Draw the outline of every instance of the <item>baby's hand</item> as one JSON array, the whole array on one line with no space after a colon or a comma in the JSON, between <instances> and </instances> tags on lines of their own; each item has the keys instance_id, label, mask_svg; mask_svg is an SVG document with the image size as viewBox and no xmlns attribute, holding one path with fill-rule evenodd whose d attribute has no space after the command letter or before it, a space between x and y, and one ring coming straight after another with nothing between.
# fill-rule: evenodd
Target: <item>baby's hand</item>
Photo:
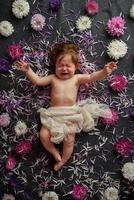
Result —
<instances>
[{"instance_id":1,"label":"baby's hand","mask_svg":"<svg viewBox=\"0 0 134 200\"><path fill-rule=\"evenodd\" d=\"M112 62L114 61L110 62L107 62L109 63L105 64L103 69L105 74L108 75L110 75L116 68L117 70L117 62Z\"/></svg>"},{"instance_id":2,"label":"baby's hand","mask_svg":"<svg viewBox=\"0 0 134 200\"><path fill-rule=\"evenodd\" d=\"M30 67L29 64L21 60L19 62L18 60L15 64L19 70L24 71L22 72L27 72L28 71Z\"/></svg>"}]
</instances>

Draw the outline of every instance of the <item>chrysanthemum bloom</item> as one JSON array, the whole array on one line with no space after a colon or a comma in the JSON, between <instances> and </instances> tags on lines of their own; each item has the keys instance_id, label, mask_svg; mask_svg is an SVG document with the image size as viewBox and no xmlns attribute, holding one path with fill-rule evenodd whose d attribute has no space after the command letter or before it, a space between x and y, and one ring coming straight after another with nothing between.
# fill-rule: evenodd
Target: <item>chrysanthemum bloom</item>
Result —
<instances>
[{"instance_id":1,"label":"chrysanthemum bloom","mask_svg":"<svg viewBox=\"0 0 134 200\"><path fill-rule=\"evenodd\" d=\"M73 184L73 190L72 195L75 200L84 200L87 195L87 189L83 186L79 184Z\"/></svg>"},{"instance_id":2,"label":"chrysanthemum bloom","mask_svg":"<svg viewBox=\"0 0 134 200\"><path fill-rule=\"evenodd\" d=\"M0 72L6 72L10 70L11 68L11 66L8 60L3 58L0 58Z\"/></svg>"},{"instance_id":3,"label":"chrysanthemum bloom","mask_svg":"<svg viewBox=\"0 0 134 200\"><path fill-rule=\"evenodd\" d=\"M130 181L134 181L134 163L130 162L126 162L128 163L125 163L122 169L123 177L128 180Z\"/></svg>"},{"instance_id":4,"label":"chrysanthemum bloom","mask_svg":"<svg viewBox=\"0 0 134 200\"><path fill-rule=\"evenodd\" d=\"M58 200L59 199L57 194L53 191L47 191L49 192L45 192L42 197L42 200Z\"/></svg>"},{"instance_id":5,"label":"chrysanthemum bloom","mask_svg":"<svg viewBox=\"0 0 134 200\"><path fill-rule=\"evenodd\" d=\"M126 86L128 81L127 81L126 77L125 77L121 75L117 75L113 76L113 77L109 82L110 87L115 91L116 91L120 92L124 90Z\"/></svg>"},{"instance_id":6,"label":"chrysanthemum bloom","mask_svg":"<svg viewBox=\"0 0 134 200\"><path fill-rule=\"evenodd\" d=\"M0 34L3 36L7 37L11 35L12 35L12 34L14 31L13 25L8 21L1 21L0 24Z\"/></svg>"},{"instance_id":7,"label":"chrysanthemum bloom","mask_svg":"<svg viewBox=\"0 0 134 200\"><path fill-rule=\"evenodd\" d=\"M15 158L13 156L9 155L8 159L7 157L6 165L5 166L7 170L10 170L14 169L17 163Z\"/></svg>"},{"instance_id":8,"label":"chrysanthemum bloom","mask_svg":"<svg viewBox=\"0 0 134 200\"><path fill-rule=\"evenodd\" d=\"M12 5L12 11L15 16L16 17L20 19L21 19L26 16L28 15L30 8L29 3L25 0L15 0Z\"/></svg>"},{"instance_id":9,"label":"chrysanthemum bloom","mask_svg":"<svg viewBox=\"0 0 134 200\"><path fill-rule=\"evenodd\" d=\"M92 16L96 14L96 12L97 14L99 10L99 6L97 2L93 0L87 0L86 5L85 3L85 8L88 14Z\"/></svg>"},{"instance_id":10,"label":"chrysanthemum bloom","mask_svg":"<svg viewBox=\"0 0 134 200\"><path fill-rule=\"evenodd\" d=\"M125 43L121 40L112 40L107 47L107 53L109 56L109 57L114 59L117 60L120 58L124 57L126 55L127 51L127 44Z\"/></svg>"},{"instance_id":11,"label":"chrysanthemum bloom","mask_svg":"<svg viewBox=\"0 0 134 200\"><path fill-rule=\"evenodd\" d=\"M20 44L13 44L9 46L8 49L8 53L12 60L14 60L19 59L23 57L23 52L22 48Z\"/></svg>"},{"instance_id":12,"label":"chrysanthemum bloom","mask_svg":"<svg viewBox=\"0 0 134 200\"><path fill-rule=\"evenodd\" d=\"M43 15L39 14L36 14L32 16L31 21L31 27L36 31L41 31L43 28L45 24L45 17Z\"/></svg>"},{"instance_id":13,"label":"chrysanthemum bloom","mask_svg":"<svg viewBox=\"0 0 134 200\"><path fill-rule=\"evenodd\" d=\"M105 191L103 195L104 199L105 200L119 200L119 191L114 187L108 187Z\"/></svg>"},{"instance_id":14,"label":"chrysanthemum bloom","mask_svg":"<svg viewBox=\"0 0 134 200\"><path fill-rule=\"evenodd\" d=\"M112 19L109 19L107 23L107 30L110 35L119 37L120 36L124 34L124 30L125 26L124 28L125 21L122 17L118 16L116 17L112 17Z\"/></svg>"},{"instance_id":15,"label":"chrysanthemum bloom","mask_svg":"<svg viewBox=\"0 0 134 200\"><path fill-rule=\"evenodd\" d=\"M107 125L113 125L118 121L119 117L118 116L118 112L113 109L111 109L111 111L112 117L110 118L101 118L101 120L102 124Z\"/></svg>"},{"instance_id":16,"label":"chrysanthemum bloom","mask_svg":"<svg viewBox=\"0 0 134 200\"><path fill-rule=\"evenodd\" d=\"M115 146L115 148L117 152L118 153L123 156L129 156L131 154L133 147L132 142L131 142L127 139L121 138L123 139L119 139L116 143Z\"/></svg>"},{"instance_id":17,"label":"chrysanthemum bloom","mask_svg":"<svg viewBox=\"0 0 134 200\"><path fill-rule=\"evenodd\" d=\"M27 127L26 123L22 121L18 121L15 126L15 132L17 136L19 136L26 133L27 131Z\"/></svg>"},{"instance_id":18,"label":"chrysanthemum bloom","mask_svg":"<svg viewBox=\"0 0 134 200\"><path fill-rule=\"evenodd\" d=\"M2 113L0 116L0 127L7 127L10 123L10 117L8 113Z\"/></svg>"},{"instance_id":19,"label":"chrysanthemum bloom","mask_svg":"<svg viewBox=\"0 0 134 200\"><path fill-rule=\"evenodd\" d=\"M23 141L21 141L21 142L17 144L15 149L17 154L22 155L20 156L24 156L28 154L28 152L29 154L32 148L32 145L30 141L26 140Z\"/></svg>"},{"instance_id":20,"label":"chrysanthemum bloom","mask_svg":"<svg viewBox=\"0 0 134 200\"><path fill-rule=\"evenodd\" d=\"M6 194L6 192L2 198L2 200L15 200L15 197L11 194Z\"/></svg>"},{"instance_id":21,"label":"chrysanthemum bloom","mask_svg":"<svg viewBox=\"0 0 134 200\"><path fill-rule=\"evenodd\" d=\"M134 19L134 4L132 4L132 5L129 12L130 16L130 17Z\"/></svg>"},{"instance_id":22,"label":"chrysanthemum bloom","mask_svg":"<svg viewBox=\"0 0 134 200\"><path fill-rule=\"evenodd\" d=\"M87 30L91 28L91 21L89 17L85 16L80 16L76 22L76 27L79 32L82 32Z\"/></svg>"},{"instance_id":23,"label":"chrysanthemum bloom","mask_svg":"<svg viewBox=\"0 0 134 200\"><path fill-rule=\"evenodd\" d=\"M49 5L51 10L53 11L57 11L60 7L61 0L50 0Z\"/></svg>"}]
</instances>

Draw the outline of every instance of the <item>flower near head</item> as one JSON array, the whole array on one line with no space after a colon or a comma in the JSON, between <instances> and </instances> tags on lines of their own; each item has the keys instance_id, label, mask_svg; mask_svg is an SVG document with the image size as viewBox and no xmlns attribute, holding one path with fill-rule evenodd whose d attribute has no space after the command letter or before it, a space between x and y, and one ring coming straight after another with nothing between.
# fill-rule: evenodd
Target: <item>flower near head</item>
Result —
<instances>
[{"instance_id":1,"label":"flower near head","mask_svg":"<svg viewBox=\"0 0 134 200\"><path fill-rule=\"evenodd\" d=\"M56 11L60 8L61 0L50 0L49 2L49 6L52 11Z\"/></svg>"},{"instance_id":2,"label":"flower near head","mask_svg":"<svg viewBox=\"0 0 134 200\"><path fill-rule=\"evenodd\" d=\"M14 28L12 24L8 21L1 21L0 24L0 34L3 36L7 37L11 35L12 35L13 31L14 33Z\"/></svg>"},{"instance_id":3,"label":"flower near head","mask_svg":"<svg viewBox=\"0 0 134 200\"><path fill-rule=\"evenodd\" d=\"M15 17L19 18L20 19L21 19L26 16L28 15L30 8L29 3L25 0L15 0L12 5L12 11Z\"/></svg>"},{"instance_id":4,"label":"flower near head","mask_svg":"<svg viewBox=\"0 0 134 200\"><path fill-rule=\"evenodd\" d=\"M134 19L134 4L133 3L130 9L129 12L130 17Z\"/></svg>"},{"instance_id":5,"label":"flower near head","mask_svg":"<svg viewBox=\"0 0 134 200\"><path fill-rule=\"evenodd\" d=\"M119 139L115 144L115 149L117 153L125 157L129 156L132 152L133 148L133 146L132 142L127 139L123 138Z\"/></svg>"},{"instance_id":6,"label":"flower near head","mask_svg":"<svg viewBox=\"0 0 134 200\"><path fill-rule=\"evenodd\" d=\"M14 169L17 163L15 158L13 156L9 155L6 161L6 163L5 167L7 170L11 170Z\"/></svg>"},{"instance_id":7,"label":"flower near head","mask_svg":"<svg viewBox=\"0 0 134 200\"><path fill-rule=\"evenodd\" d=\"M85 6L85 8L88 14L91 16L96 15L94 14L98 13L99 9L99 7L98 3L94 0L87 0Z\"/></svg>"},{"instance_id":8,"label":"flower near head","mask_svg":"<svg viewBox=\"0 0 134 200\"><path fill-rule=\"evenodd\" d=\"M84 200L87 195L87 191L86 187L83 186L79 184L73 184L73 188L72 195L73 199L78 200Z\"/></svg>"},{"instance_id":9,"label":"flower near head","mask_svg":"<svg viewBox=\"0 0 134 200\"><path fill-rule=\"evenodd\" d=\"M8 113L2 113L0 116L0 127L7 127L10 123L10 117Z\"/></svg>"},{"instance_id":10,"label":"flower near head","mask_svg":"<svg viewBox=\"0 0 134 200\"><path fill-rule=\"evenodd\" d=\"M111 118L107 118L101 117L101 121L103 125L113 125L118 121L119 117L118 116L118 112L113 109L109 109L111 110L111 116L112 114Z\"/></svg>"},{"instance_id":11,"label":"flower near head","mask_svg":"<svg viewBox=\"0 0 134 200\"><path fill-rule=\"evenodd\" d=\"M109 187L104 191L103 198L104 196L104 200L118 200L119 198L119 193L118 189L117 189L114 187Z\"/></svg>"},{"instance_id":12,"label":"flower near head","mask_svg":"<svg viewBox=\"0 0 134 200\"><path fill-rule=\"evenodd\" d=\"M91 28L91 21L89 17L85 16L80 16L76 22L76 27L79 32L81 32L86 31L86 30Z\"/></svg>"},{"instance_id":13,"label":"flower near head","mask_svg":"<svg viewBox=\"0 0 134 200\"><path fill-rule=\"evenodd\" d=\"M35 31L39 31L43 30L44 24L45 26L45 17L43 15L39 14L34 14L31 19L31 26Z\"/></svg>"},{"instance_id":14,"label":"flower near head","mask_svg":"<svg viewBox=\"0 0 134 200\"><path fill-rule=\"evenodd\" d=\"M27 126L25 122L23 121L18 121L15 126L14 128L15 130L16 135L19 136L26 133L27 131Z\"/></svg>"},{"instance_id":15,"label":"flower near head","mask_svg":"<svg viewBox=\"0 0 134 200\"><path fill-rule=\"evenodd\" d=\"M11 194L6 194L6 192L2 198L2 200L15 200L15 197Z\"/></svg>"},{"instance_id":16,"label":"flower near head","mask_svg":"<svg viewBox=\"0 0 134 200\"><path fill-rule=\"evenodd\" d=\"M124 90L126 86L128 81L127 81L126 77L125 77L121 75L116 75L112 77L112 78L109 82L110 87L115 91L116 91L120 92Z\"/></svg>"},{"instance_id":17,"label":"flower near head","mask_svg":"<svg viewBox=\"0 0 134 200\"><path fill-rule=\"evenodd\" d=\"M108 33L112 36L117 36L118 37L122 35L124 35L124 30L125 26L124 28L125 21L122 17L118 16L116 17L112 17L112 18L108 20L107 25L107 29Z\"/></svg>"},{"instance_id":18,"label":"flower near head","mask_svg":"<svg viewBox=\"0 0 134 200\"><path fill-rule=\"evenodd\" d=\"M109 57L114 59L117 60L120 58L124 57L126 55L127 51L128 48L126 43L121 40L115 40L117 39L113 40L112 40L107 47L107 53L109 56Z\"/></svg>"},{"instance_id":19,"label":"flower near head","mask_svg":"<svg viewBox=\"0 0 134 200\"><path fill-rule=\"evenodd\" d=\"M53 191L48 191L44 193L42 197L42 200L58 200L59 199L57 194Z\"/></svg>"},{"instance_id":20,"label":"flower near head","mask_svg":"<svg viewBox=\"0 0 134 200\"><path fill-rule=\"evenodd\" d=\"M20 156L24 156L28 154L29 154L32 148L32 145L30 141L28 140L24 140L22 141L17 144L15 149L17 154L22 155Z\"/></svg>"},{"instance_id":21,"label":"flower near head","mask_svg":"<svg viewBox=\"0 0 134 200\"><path fill-rule=\"evenodd\" d=\"M8 60L3 58L0 58L0 72L6 72L10 70L11 68L11 66Z\"/></svg>"},{"instance_id":22,"label":"flower near head","mask_svg":"<svg viewBox=\"0 0 134 200\"><path fill-rule=\"evenodd\" d=\"M126 162L128 163L125 163L122 169L122 173L124 178L130 181L134 181L134 163L130 162Z\"/></svg>"},{"instance_id":23,"label":"flower near head","mask_svg":"<svg viewBox=\"0 0 134 200\"><path fill-rule=\"evenodd\" d=\"M8 47L8 53L12 60L14 60L19 59L23 57L23 50L20 44L13 44L9 46Z\"/></svg>"}]
</instances>

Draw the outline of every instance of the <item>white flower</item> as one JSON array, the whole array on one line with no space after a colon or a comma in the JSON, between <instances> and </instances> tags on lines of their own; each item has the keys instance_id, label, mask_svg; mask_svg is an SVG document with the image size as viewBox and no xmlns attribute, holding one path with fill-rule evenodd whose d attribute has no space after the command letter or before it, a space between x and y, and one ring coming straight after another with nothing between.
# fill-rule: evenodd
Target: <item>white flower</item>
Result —
<instances>
[{"instance_id":1,"label":"white flower","mask_svg":"<svg viewBox=\"0 0 134 200\"><path fill-rule=\"evenodd\" d=\"M15 197L13 195L9 194L7 194L5 193L2 199L3 200L15 200Z\"/></svg>"},{"instance_id":2,"label":"white flower","mask_svg":"<svg viewBox=\"0 0 134 200\"><path fill-rule=\"evenodd\" d=\"M116 60L118 60L120 58L124 57L126 55L127 51L127 44L122 41L123 40L118 40L114 39L116 40L112 40L108 46L107 49L107 53L109 56L110 57Z\"/></svg>"},{"instance_id":3,"label":"white flower","mask_svg":"<svg viewBox=\"0 0 134 200\"><path fill-rule=\"evenodd\" d=\"M28 15L30 8L29 3L25 0L15 0L12 5L12 11L15 16L20 19L21 19L26 16Z\"/></svg>"},{"instance_id":4,"label":"white flower","mask_svg":"<svg viewBox=\"0 0 134 200\"><path fill-rule=\"evenodd\" d=\"M128 163L125 163L122 169L122 171L124 178L128 179L130 181L134 181L134 163L130 162L126 162Z\"/></svg>"},{"instance_id":5,"label":"white flower","mask_svg":"<svg viewBox=\"0 0 134 200\"><path fill-rule=\"evenodd\" d=\"M1 21L0 24L0 34L6 37L10 36L14 31L14 29L12 25L9 21Z\"/></svg>"},{"instance_id":6,"label":"white flower","mask_svg":"<svg viewBox=\"0 0 134 200\"><path fill-rule=\"evenodd\" d=\"M81 32L91 28L91 21L89 17L85 16L81 16L81 18L80 16L76 22L76 26L79 32Z\"/></svg>"},{"instance_id":7,"label":"white flower","mask_svg":"<svg viewBox=\"0 0 134 200\"><path fill-rule=\"evenodd\" d=\"M15 126L15 132L17 136L19 136L26 133L27 131L27 127L26 123L22 121L18 121Z\"/></svg>"},{"instance_id":8,"label":"white flower","mask_svg":"<svg viewBox=\"0 0 134 200\"><path fill-rule=\"evenodd\" d=\"M104 195L104 199L107 200L118 200L119 199L118 190L114 187L109 187L105 190Z\"/></svg>"},{"instance_id":9,"label":"white flower","mask_svg":"<svg viewBox=\"0 0 134 200\"><path fill-rule=\"evenodd\" d=\"M54 200L58 200L59 199L57 194L56 193L52 191L47 191L49 192L45 192L42 197L42 200L51 200L49 199Z\"/></svg>"},{"instance_id":10,"label":"white flower","mask_svg":"<svg viewBox=\"0 0 134 200\"><path fill-rule=\"evenodd\" d=\"M130 17L134 19L134 4L132 4L132 5L129 12L130 16Z\"/></svg>"}]
</instances>

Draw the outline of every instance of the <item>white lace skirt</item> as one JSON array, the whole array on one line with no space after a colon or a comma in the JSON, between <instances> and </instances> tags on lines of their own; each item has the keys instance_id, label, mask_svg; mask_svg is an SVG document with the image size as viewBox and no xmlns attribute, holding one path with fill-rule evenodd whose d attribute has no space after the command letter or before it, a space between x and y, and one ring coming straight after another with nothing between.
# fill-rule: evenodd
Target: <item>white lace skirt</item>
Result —
<instances>
[{"instance_id":1,"label":"white lace skirt","mask_svg":"<svg viewBox=\"0 0 134 200\"><path fill-rule=\"evenodd\" d=\"M80 102L80 104L78 104L71 106L66 106L50 107L47 109L43 108L39 109L41 122L43 126L44 126L48 129L49 129L51 136L51 141L54 143L58 143L62 142L64 138L67 134L74 133L78 133L82 131L87 132L92 130L97 124L98 118L100 117L111 118L112 116L111 112L107 105L103 104L99 104L94 101L90 99Z\"/></svg>"}]
</instances>

